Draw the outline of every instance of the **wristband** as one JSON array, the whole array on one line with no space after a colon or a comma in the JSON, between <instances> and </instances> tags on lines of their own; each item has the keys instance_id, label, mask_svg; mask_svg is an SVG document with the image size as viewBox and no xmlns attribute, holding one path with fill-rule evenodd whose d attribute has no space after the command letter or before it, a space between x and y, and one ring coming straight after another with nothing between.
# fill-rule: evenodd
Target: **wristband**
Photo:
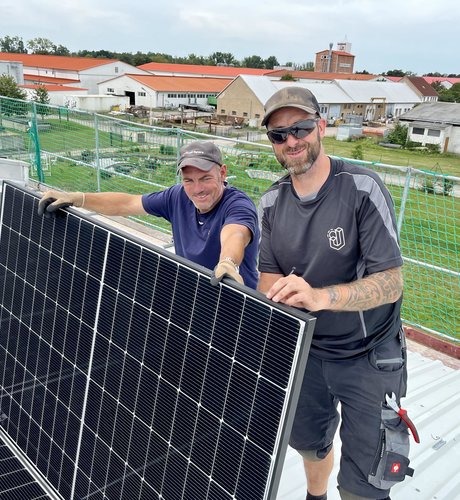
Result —
<instances>
[{"instance_id":1,"label":"wristband","mask_svg":"<svg viewBox=\"0 0 460 500\"><path fill-rule=\"evenodd\" d=\"M225 257L221 259L220 262L228 262L232 264L236 271L237 272L239 273L239 265L237 265L233 258L229 257Z\"/></svg>"}]
</instances>

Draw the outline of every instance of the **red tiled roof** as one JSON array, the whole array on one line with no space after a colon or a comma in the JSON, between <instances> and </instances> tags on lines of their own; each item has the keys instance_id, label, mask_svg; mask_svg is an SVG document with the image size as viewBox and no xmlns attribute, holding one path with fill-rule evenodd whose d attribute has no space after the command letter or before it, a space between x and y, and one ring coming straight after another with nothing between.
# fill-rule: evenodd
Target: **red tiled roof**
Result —
<instances>
[{"instance_id":1,"label":"red tiled roof","mask_svg":"<svg viewBox=\"0 0 460 500\"><path fill-rule=\"evenodd\" d=\"M452 77L437 77L423 76L422 78L430 84L434 82L448 82L452 84L452 85L456 83L460 83L460 78Z\"/></svg>"},{"instance_id":2,"label":"red tiled roof","mask_svg":"<svg viewBox=\"0 0 460 500\"><path fill-rule=\"evenodd\" d=\"M219 78L200 78L192 77L170 76L141 75L131 74L126 75L127 76L137 81L143 85L147 86L157 91L195 92L221 92L233 79Z\"/></svg>"},{"instance_id":3,"label":"red tiled roof","mask_svg":"<svg viewBox=\"0 0 460 500\"><path fill-rule=\"evenodd\" d=\"M396 76L385 76L385 78L394 82L398 82L404 77Z\"/></svg>"},{"instance_id":4,"label":"red tiled roof","mask_svg":"<svg viewBox=\"0 0 460 500\"><path fill-rule=\"evenodd\" d=\"M332 50L331 53L333 54L340 55L344 56L355 57L353 54L343 51ZM325 53L329 53L329 50L327 49L315 53L318 54Z\"/></svg>"},{"instance_id":5,"label":"red tiled roof","mask_svg":"<svg viewBox=\"0 0 460 500\"><path fill-rule=\"evenodd\" d=\"M72 91L86 91L87 89L80 88L78 87L73 87L60 85L56 85L42 84L44 85L36 84L24 84L19 86L22 88L28 89L32 89L36 90L36 89L44 87L49 92L54 91L52 92L59 91L65 92Z\"/></svg>"},{"instance_id":6,"label":"red tiled roof","mask_svg":"<svg viewBox=\"0 0 460 500\"><path fill-rule=\"evenodd\" d=\"M35 67L79 71L92 68L110 63L119 62L117 59L103 59L79 57L73 57L49 55L23 54L11 53L6 53L0 52L0 60L9 61L17 61L22 62L23 66L28 67Z\"/></svg>"},{"instance_id":7,"label":"red tiled roof","mask_svg":"<svg viewBox=\"0 0 460 500\"><path fill-rule=\"evenodd\" d=\"M56 78L49 76L45 76L29 74L24 74L24 80L27 81L39 82L55 84L62 84L77 83L81 81L77 79L58 78Z\"/></svg>"},{"instance_id":8,"label":"red tiled roof","mask_svg":"<svg viewBox=\"0 0 460 500\"><path fill-rule=\"evenodd\" d=\"M263 75L268 71L264 69L246 68L223 66L197 65L187 64L162 63L152 62L138 66L139 69L154 72L187 73L201 75L215 75L233 77L239 76L240 74L257 75Z\"/></svg>"},{"instance_id":9,"label":"red tiled roof","mask_svg":"<svg viewBox=\"0 0 460 500\"><path fill-rule=\"evenodd\" d=\"M332 80L339 79L362 80L366 81L373 79L377 77L377 75L366 74L344 73L331 73L323 72L307 71L276 70L265 73L267 74L264 75L270 77L275 76L282 76L286 74L291 74L294 78L309 79L313 79Z\"/></svg>"},{"instance_id":10,"label":"red tiled roof","mask_svg":"<svg viewBox=\"0 0 460 500\"><path fill-rule=\"evenodd\" d=\"M438 94L434 88L422 77L414 76L406 76L407 80L409 80L412 84L422 95L427 96L438 96Z\"/></svg>"}]
</instances>

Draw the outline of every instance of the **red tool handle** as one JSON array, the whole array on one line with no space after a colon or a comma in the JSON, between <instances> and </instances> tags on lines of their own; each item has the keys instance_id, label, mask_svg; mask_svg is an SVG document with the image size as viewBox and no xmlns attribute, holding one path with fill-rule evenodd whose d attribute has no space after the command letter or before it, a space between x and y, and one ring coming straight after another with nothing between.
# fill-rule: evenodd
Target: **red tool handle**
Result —
<instances>
[{"instance_id":1,"label":"red tool handle","mask_svg":"<svg viewBox=\"0 0 460 500\"><path fill-rule=\"evenodd\" d=\"M406 424L410 430L413 436L416 443L420 443L418 432L414 424L408 415L406 410L401 408L400 408L398 412L398 414L400 417Z\"/></svg>"}]
</instances>

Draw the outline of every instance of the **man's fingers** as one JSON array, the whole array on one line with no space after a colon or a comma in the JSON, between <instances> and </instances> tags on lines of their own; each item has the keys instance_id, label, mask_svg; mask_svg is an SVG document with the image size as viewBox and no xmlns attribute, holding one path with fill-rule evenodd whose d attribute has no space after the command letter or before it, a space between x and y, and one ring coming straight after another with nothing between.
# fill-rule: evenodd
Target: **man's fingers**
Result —
<instances>
[{"instance_id":1,"label":"man's fingers","mask_svg":"<svg viewBox=\"0 0 460 500\"><path fill-rule=\"evenodd\" d=\"M244 284L243 278L241 276L231 264L226 262L222 262L217 264L212 274L211 279L211 285L216 286L222 279L226 277L234 280L241 284Z\"/></svg>"},{"instance_id":2,"label":"man's fingers","mask_svg":"<svg viewBox=\"0 0 460 500\"><path fill-rule=\"evenodd\" d=\"M61 200L56 200L55 202L48 205L47 206L46 211L52 213L53 213L59 210L59 209L68 207L73 205L73 204L69 202L59 201Z\"/></svg>"},{"instance_id":3,"label":"man's fingers","mask_svg":"<svg viewBox=\"0 0 460 500\"><path fill-rule=\"evenodd\" d=\"M50 204L54 203L57 199L53 197L45 197L47 198L43 198L39 201L38 208L38 215L41 216L49 217L50 216L48 212L49 212L48 208Z\"/></svg>"}]
</instances>

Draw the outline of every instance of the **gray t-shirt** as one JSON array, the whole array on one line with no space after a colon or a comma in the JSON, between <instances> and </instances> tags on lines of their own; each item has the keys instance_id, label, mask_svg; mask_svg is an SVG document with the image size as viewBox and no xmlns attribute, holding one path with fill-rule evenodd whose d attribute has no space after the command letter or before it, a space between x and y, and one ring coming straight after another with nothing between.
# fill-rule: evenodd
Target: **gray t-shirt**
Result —
<instances>
[{"instance_id":1,"label":"gray t-shirt","mask_svg":"<svg viewBox=\"0 0 460 500\"><path fill-rule=\"evenodd\" d=\"M259 208L259 219L261 223L261 242L258 268L260 272L288 275L293 267L313 288L351 282L373 273L401 266L402 260L398 240L394 207L390 194L377 174L370 170L331 158L331 170L330 175L313 200L301 201L292 187L290 176L286 175L270 187L261 198ZM393 304L387 304L364 312L342 312L322 311L311 313L317 318L311 350L312 354L325 359L340 359L361 355L378 343L397 334L401 326L400 315L401 299Z\"/></svg>"}]
</instances>

